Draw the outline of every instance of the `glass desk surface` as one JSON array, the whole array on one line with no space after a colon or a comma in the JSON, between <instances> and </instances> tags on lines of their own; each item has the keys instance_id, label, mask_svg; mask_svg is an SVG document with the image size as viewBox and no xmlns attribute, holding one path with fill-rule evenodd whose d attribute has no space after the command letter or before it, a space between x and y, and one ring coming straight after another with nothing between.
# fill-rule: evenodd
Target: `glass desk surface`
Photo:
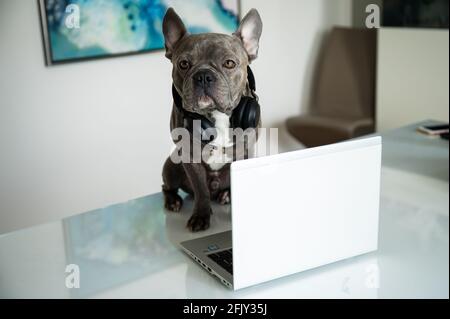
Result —
<instances>
[{"instance_id":1,"label":"glass desk surface","mask_svg":"<svg viewBox=\"0 0 450 319\"><path fill-rule=\"evenodd\" d=\"M191 233L184 227L192 209L192 200L187 197L181 213L167 213L163 208L162 194L156 194L78 215L65 219L0 236L0 298L416 298L449 298L449 225L448 142L423 136L415 133L416 124L383 134L383 158L379 248L377 252L353 258L234 292L228 289L178 249L178 245L181 241L231 229L230 207L214 205L211 226L207 232ZM80 288L66 288L66 266L70 264L78 264L80 271Z\"/></svg>"}]
</instances>

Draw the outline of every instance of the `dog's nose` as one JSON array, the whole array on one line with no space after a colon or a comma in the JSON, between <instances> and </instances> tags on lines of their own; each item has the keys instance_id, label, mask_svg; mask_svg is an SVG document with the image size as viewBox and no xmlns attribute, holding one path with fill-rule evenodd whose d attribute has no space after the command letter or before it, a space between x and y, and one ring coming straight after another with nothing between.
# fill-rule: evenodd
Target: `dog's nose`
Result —
<instances>
[{"instance_id":1,"label":"dog's nose","mask_svg":"<svg viewBox=\"0 0 450 319\"><path fill-rule=\"evenodd\" d=\"M208 70L199 70L199 71L195 73L193 77L195 84L203 88L210 87L216 80L216 78L212 71Z\"/></svg>"}]
</instances>

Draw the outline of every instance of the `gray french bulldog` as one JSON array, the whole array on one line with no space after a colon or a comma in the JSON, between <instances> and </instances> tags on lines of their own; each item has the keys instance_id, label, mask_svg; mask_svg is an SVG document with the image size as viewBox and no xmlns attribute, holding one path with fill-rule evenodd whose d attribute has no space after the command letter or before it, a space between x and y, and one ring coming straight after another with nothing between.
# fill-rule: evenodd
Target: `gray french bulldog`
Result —
<instances>
[{"instance_id":1,"label":"gray french bulldog","mask_svg":"<svg viewBox=\"0 0 450 319\"><path fill-rule=\"evenodd\" d=\"M230 118L242 97L252 96L252 91L249 85L247 67L257 57L262 27L262 22L257 10L251 9L243 19L238 29L231 35L213 33L189 35L182 21L173 9L169 8L163 20L163 31L165 40L166 56L173 64L172 76L174 89L182 101L182 111L174 102L170 123L171 130L184 127L184 111L203 116L213 124L217 132L213 143L217 143L220 147L199 163L189 162L176 163L169 157L165 162L162 173L165 208L173 212L180 212L183 201L177 190L181 189L194 197L193 213L186 226L193 232L209 229L212 199L224 205L231 202L230 185L230 163L236 159L236 154L220 157L223 161L216 161L216 152L223 152L233 144L227 132L230 126Z\"/></svg>"}]
</instances>

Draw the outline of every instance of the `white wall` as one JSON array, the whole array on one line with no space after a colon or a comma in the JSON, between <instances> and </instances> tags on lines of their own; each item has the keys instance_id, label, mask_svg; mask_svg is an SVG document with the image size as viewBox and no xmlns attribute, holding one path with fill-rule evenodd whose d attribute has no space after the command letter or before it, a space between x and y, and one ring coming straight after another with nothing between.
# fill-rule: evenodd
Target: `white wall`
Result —
<instances>
[{"instance_id":1,"label":"white wall","mask_svg":"<svg viewBox=\"0 0 450 319\"><path fill-rule=\"evenodd\" d=\"M160 191L161 168L170 148L169 131L169 118L171 106L170 77L171 66L161 52L50 67L45 68L37 5L35 0L0 0L0 224L0 233L41 223ZM242 0L243 12L252 7L258 8L264 21L264 30L260 50L260 57L254 65L260 99L263 109L264 127L280 126L281 150L299 146L287 136L282 126L287 117L298 114L308 104L311 74L323 32L333 24L350 25L351 18L351 0L295 0L273 1Z\"/></svg>"},{"instance_id":2,"label":"white wall","mask_svg":"<svg viewBox=\"0 0 450 319\"><path fill-rule=\"evenodd\" d=\"M433 119L448 122L449 116L449 31L447 30L390 28L379 29L378 51L377 82L377 130L382 131L429 119Z\"/></svg>"}]
</instances>

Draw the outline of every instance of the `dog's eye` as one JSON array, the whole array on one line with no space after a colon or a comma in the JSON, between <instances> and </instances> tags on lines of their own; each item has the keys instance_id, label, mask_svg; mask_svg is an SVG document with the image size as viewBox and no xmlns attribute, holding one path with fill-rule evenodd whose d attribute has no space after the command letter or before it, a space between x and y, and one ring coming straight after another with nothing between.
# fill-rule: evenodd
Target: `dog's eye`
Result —
<instances>
[{"instance_id":1,"label":"dog's eye","mask_svg":"<svg viewBox=\"0 0 450 319\"><path fill-rule=\"evenodd\" d=\"M179 63L179 68L182 70L187 70L190 66L189 62L186 60L181 60Z\"/></svg>"},{"instance_id":2,"label":"dog's eye","mask_svg":"<svg viewBox=\"0 0 450 319\"><path fill-rule=\"evenodd\" d=\"M235 62L232 60L226 60L224 64L224 67L228 69L232 69L236 67L236 62Z\"/></svg>"}]
</instances>

